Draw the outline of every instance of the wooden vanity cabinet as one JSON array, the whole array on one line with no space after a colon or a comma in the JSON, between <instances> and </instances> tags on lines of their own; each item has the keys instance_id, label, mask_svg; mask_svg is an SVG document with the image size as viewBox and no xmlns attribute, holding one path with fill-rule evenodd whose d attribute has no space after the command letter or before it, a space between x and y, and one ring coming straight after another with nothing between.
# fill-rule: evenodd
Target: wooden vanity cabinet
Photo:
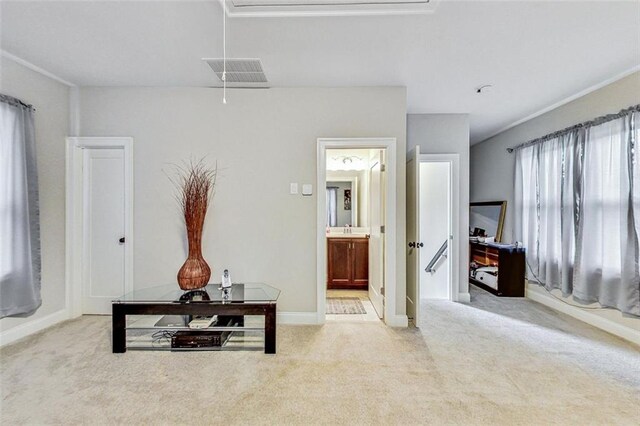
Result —
<instances>
[{"instance_id":1,"label":"wooden vanity cabinet","mask_svg":"<svg viewBox=\"0 0 640 426\"><path fill-rule=\"evenodd\" d=\"M327 258L328 262L327 287L330 289L345 289L368 290L368 238L327 238L327 245L328 254Z\"/></svg>"}]
</instances>

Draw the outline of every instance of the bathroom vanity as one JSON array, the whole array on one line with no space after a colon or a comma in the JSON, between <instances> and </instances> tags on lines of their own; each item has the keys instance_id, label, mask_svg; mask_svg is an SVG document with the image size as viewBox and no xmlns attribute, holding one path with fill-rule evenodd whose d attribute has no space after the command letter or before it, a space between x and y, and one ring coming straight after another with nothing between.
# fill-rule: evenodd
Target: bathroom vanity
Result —
<instances>
[{"instance_id":1,"label":"bathroom vanity","mask_svg":"<svg viewBox=\"0 0 640 426\"><path fill-rule=\"evenodd\" d=\"M327 289L343 289L368 290L368 277L369 267L368 263L369 253L369 234L337 234L327 236L327 261L328 265L327 278Z\"/></svg>"}]
</instances>

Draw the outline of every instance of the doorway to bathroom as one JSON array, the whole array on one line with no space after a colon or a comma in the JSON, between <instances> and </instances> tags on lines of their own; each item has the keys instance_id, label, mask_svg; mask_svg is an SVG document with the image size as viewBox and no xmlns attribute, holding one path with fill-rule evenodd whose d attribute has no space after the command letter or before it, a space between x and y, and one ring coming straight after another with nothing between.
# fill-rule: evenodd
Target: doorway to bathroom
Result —
<instances>
[{"instance_id":1,"label":"doorway to bathroom","mask_svg":"<svg viewBox=\"0 0 640 426\"><path fill-rule=\"evenodd\" d=\"M395 262L390 265L389 228L389 148L376 144L376 140L349 139L345 140L319 140L318 204L318 322L333 321L387 321L390 286L395 291ZM391 191L395 201L395 183ZM395 229L395 212L392 212L393 220ZM395 231L392 237L395 244Z\"/></svg>"}]
</instances>

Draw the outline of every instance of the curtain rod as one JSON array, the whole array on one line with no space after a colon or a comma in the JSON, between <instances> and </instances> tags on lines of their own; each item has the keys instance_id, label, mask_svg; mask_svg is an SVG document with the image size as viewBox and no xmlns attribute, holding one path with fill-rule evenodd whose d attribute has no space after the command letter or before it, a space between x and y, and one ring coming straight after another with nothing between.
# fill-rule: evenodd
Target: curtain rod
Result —
<instances>
[{"instance_id":1,"label":"curtain rod","mask_svg":"<svg viewBox=\"0 0 640 426\"><path fill-rule=\"evenodd\" d=\"M575 125L566 128L529 141L510 148L505 149L508 153L512 153L516 150L543 142L563 135L575 130L582 128L587 128L595 125L599 125L622 117L632 112L640 112L640 103L622 110L615 114L609 114Z\"/></svg>"},{"instance_id":2,"label":"curtain rod","mask_svg":"<svg viewBox=\"0 0 640 426\"><path fill-rule=\"evenodd\" d=\"M21 106L26 108L34 112L36 111L35 107L32 105L26 103L17 98L10 96L2 94L0 94L0 102L4 102L15 106Z\"/></svg>"}]
</instances>

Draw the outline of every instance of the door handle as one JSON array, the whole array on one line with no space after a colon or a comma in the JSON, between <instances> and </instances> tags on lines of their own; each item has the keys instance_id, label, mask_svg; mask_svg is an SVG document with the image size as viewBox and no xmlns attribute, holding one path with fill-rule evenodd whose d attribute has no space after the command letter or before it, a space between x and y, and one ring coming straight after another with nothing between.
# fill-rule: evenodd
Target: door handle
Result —
<instances>
[{"instance_id":1,"label":"door handle","mask_svg":"<svg viewBox=\"0 0 640 426\"><path fill-rule=\"evenodd\" d=\"M120 245L124 244L125 242L125 237L120 237L118 241Z\"/></svg>"},{"instance_id":2,"label":"door handle","mask_svg":"<svg viewBox=\"0 0 640 426\"><path fill-rule=\"evenodd\" d=\"M414 248L416 247L416 243L414 242L409 242L408 245L410 248Z\"/></svg>"}]
</instances>

